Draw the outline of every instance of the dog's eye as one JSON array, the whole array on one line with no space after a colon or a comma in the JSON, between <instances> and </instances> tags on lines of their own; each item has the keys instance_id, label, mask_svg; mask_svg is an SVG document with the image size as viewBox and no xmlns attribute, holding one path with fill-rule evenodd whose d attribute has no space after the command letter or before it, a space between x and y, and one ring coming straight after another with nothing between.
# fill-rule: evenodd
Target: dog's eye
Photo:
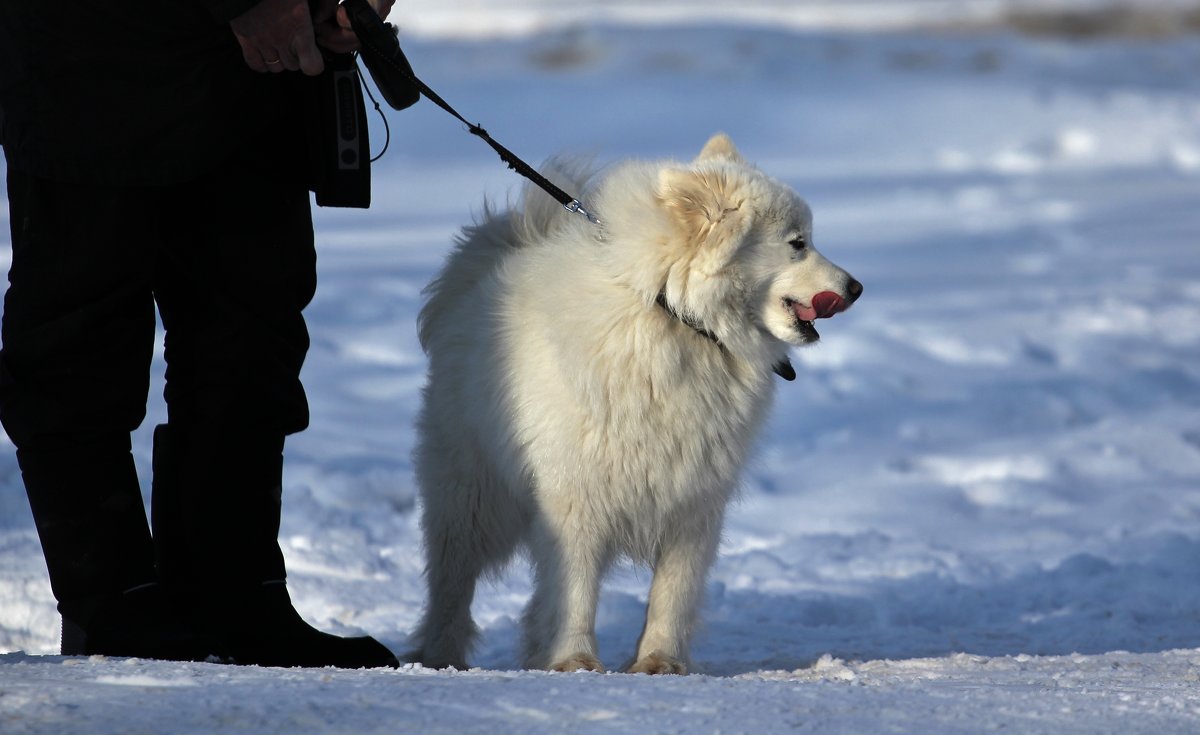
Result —
<instances>
[{"instance_id":1,"label":"dog's eye","mask_svg":"<svg viewBox=\"0 0 1200 735\"><path fill-rule=\"evenodd\" d=\"M789 244L795 251L799 252L805 250L808 244L806 237L802 235L798 235L789 240Z\"/></svg>"}]
</instances>

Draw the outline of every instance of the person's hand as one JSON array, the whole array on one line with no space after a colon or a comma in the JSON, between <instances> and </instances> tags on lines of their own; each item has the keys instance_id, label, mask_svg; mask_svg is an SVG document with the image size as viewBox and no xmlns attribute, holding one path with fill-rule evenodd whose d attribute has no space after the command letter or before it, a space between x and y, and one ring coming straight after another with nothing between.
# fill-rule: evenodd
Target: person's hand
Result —
<instances>
[{"instance_id":1,"label":"person's hand","mask_svg":"<svg viewBox=\"0 0 1200 735\"><path fill-rule=\"evenodd\" d=\"M313 20L307 0L262 0L257 5L231 21L230 25L241 47L245 61L250 68L259 72L303 71L307 75L317 75L324 70L324 62L316 43Z\"/></svg>"},{"instance_id":2,"label":"person's hand","mask_svg":"<svg viewBox=\"0 0 1200 735\"><path fill-rule=\"evenodd\" d=\"M318 0L313 17L317 43L321 46L337 53L347 53L359 50L359 41L352 29L346 10L338 4L336 0ZM386 18L394 4L394 0L367 0L382 20Z\"/></svg>"}]
</instances>

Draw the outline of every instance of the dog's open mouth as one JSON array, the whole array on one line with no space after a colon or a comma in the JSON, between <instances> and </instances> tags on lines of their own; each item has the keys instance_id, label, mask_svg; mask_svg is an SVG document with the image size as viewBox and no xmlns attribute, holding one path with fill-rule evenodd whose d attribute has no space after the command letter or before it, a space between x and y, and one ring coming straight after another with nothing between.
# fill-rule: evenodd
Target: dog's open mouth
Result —
<instances>
[{"instance_id":1,"label":"dog's open mouth","mask_svg":"<svg viewBox=\"0 0 1200 735\"><path fill-rule=\"evenodd\" d=\"M797 320L796 329L807 343L817 342L821 337L811 321Z\"/></svg>"},{"instance_id":2,"label":"dog's open mouth","mask_svg":"<svg viewBox=\"0 0 1200 735\"><path fill-rule=\"evenodd\" d=\"M794 327L806 343L811 343L819 340L820 336L814 326L812 321L819 317L813 308L804 306L797 301L789 298L784 298L784 305L793 317Z\"/></svg>"}]
</instances>

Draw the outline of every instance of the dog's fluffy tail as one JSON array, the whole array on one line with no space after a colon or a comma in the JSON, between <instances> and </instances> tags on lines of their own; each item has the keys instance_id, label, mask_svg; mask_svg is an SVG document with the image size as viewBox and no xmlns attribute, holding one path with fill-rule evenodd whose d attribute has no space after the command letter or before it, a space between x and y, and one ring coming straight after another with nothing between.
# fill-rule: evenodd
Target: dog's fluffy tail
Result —
<instances>
[{"instance_id":1,"label":"dog's fluffy tail","mask_svg":"<svg viewBox=\"0 0 1200 735\"><path fill-rule=\"evenodd\" d=\"M461 295L470 292L496 269L507 254L515 248L551 241L556 230L577 225L575 219L591 227L583 218L566 211L558 202L530 182L523 191L521 206L507 212L497 212L487 201L475 223L462 229L441 273L423 290L427 300L418 317L418 333L422 347L428 352L434 335L440 330L445 319L452 319L457 300L450 293ZM591 161L584 159L551 159L542 168L541 173L557 185L581 197L593 175Z\"/></svg>"}]
</instances>

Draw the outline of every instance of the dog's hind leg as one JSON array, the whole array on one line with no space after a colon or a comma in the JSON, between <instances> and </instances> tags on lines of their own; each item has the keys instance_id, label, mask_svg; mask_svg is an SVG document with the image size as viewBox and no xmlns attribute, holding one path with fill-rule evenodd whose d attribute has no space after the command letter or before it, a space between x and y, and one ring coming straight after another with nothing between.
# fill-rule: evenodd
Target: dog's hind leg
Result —
<instances>
[{"instance_id":1,"label":"dog's hind leg","mask_svg":"<svg viewBox=\"0 0 1200 735\"><path fill-rule=\"evenodd\" d=\"M611 553L606 547L607 542L594 527L572 531L566 522L551 529L543 521L534 524L530 546L535 575L535 591L524 616L525 667L565 671L585 670L605 671L598 657L598 646L595 634L595 619L601 579L611 560Z\"/></svg>"},{"instance_id":2,"label":"dog's hind leg","mask_svg":"<svg viewBox=\"0 0 1200 735\"><path fill-rule=\"evenodd\" d=\"M668 674L686 674L688 665L688 644L694 629L707 572L715 558L720 536L721 518L696 518L694 522L672 528L669 536L663 539L655 562L645 626L638 643L636 660L628 669L629 673Z\"/></svg>"},{"instance_id":3,"label":"dog's hind leg","mask_svg":"<svg viewBox=\"0 0 1200 735\"><path fill-rule=\"evenodd\" d=\"M418 462L418 473L422 488L423 506L422 524L426 557L427 606L415 637L419 648L408 658L431 668L467 668L466 656L478 633L470 612L478 578L506 564L516 548L524 523L517 503L501 501L509 496L499 487L493 486L484 472L471 473L474 463L447 462L443 460L434 470Z\"/></svg>"}]
</instances>

